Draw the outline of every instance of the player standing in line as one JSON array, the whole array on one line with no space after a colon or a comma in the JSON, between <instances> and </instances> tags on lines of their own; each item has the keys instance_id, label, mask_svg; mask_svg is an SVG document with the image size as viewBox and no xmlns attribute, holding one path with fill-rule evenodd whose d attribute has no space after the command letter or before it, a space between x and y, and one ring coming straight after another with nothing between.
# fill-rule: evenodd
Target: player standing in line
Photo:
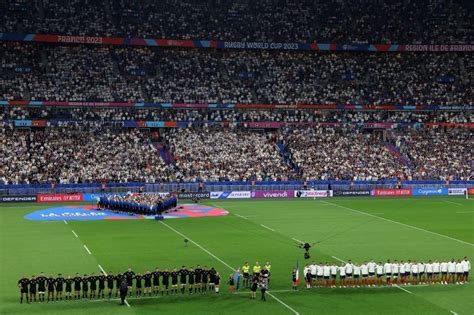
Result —
<instances>
[{"instance_id":1,"label":"player standing in line","mask_svg":"<svg viewBox=\"0 0 474 315\"><path fill-rule=\"evenodd\" d=\"M124 274L125 278L126 278L129 295L130 298L132 295L133 280L135 276L135 272L132 271L131 266L130 268L129 266L128 271L127 270Z\"/></svg>"},{"instance_id":2,"label":"player standing in line","mask_svg":"<svg viewBox=\"0 0 474 315\"><path fill-rule=\"evenodd\" d=\"M384 264L384 271L386 279L386 284L387 286L391 286L391 281L392 267L392 263L391 265L390 260L386 260L388 261Z\"/></svg>"},{"instance_id":3,"label":"player standing in line","mask_svg":"<svg viewBox=\"0 0 474 315\"><path fill-rule=\"evenodd\" d=\"M38 298L40 302L44 302L45 298L46 286L46 280L47 280L43 272L41 272L37 279L38 287Z\"/></svg>"},{"instance_id":4,"label":"player standing in line","mask_svg":"<svg viewBox=\"0 0 474 315\"><path fill-rule=\"evenodd\" d=\"M55 290L55 280L51 274L50 276L47 280L48 290L48 297L47 301L49 304L50 300L52 302L54 302L55 296L54 294Z\"/></svg>"},{"instance_id":5,"label":"player standing in line","mask_svg":"<svg viewBox=\"0 0 474 315\"><path fill-rule=\"evenodd\" d=\"M200 267L200 265L196 265L198 266L195 269L195 284L194 293L199 292L201 292L201 286L202 274L202 270Z\"/></svg>"},{"instance_id":6,"label":"player standing in line","mask_svg":"<svg viewBox=\"0 0 474 315\"><path fill-rule=\"evenodd\" d=\"M97 277L98 279L98 284L99 282L98 289L99 287L98 294L98 298L102 298L106 297L104 295L105 285L106 277L103 272L100 272L99 276Z\"/></svg>"},{"instance_id":7,"label":"player standing in line","mask_svg":"<svg viewBox=\"0 0 474 315\"><path fill-rule=\"evenodd\" d=\"M441 277L441 284L448 284L448 266L447 262L442 262L440 263Z\"/></svg>"},{"instance_id":8,"label":"player standing in line","mask_svg":"<svg viewBox=\"0 0 474 315\"><path fill-rule=\"evenodd\" d=\"M88 298L89 286L89 279L87 275L88 274L84 274L84 276L82 278L82 293L83 291L82 297L83 299L87 299Z\"/></svg>"},{"instance_id":9,"label":"player standing in line","mask_svg":"<svg viewBox=\"0 0 474 315\"><path fill-rule=\"evenodd\" d=\"M215 275L215 291L218 295L220 288L220 275L216 270Z\"/></svg>"},{"instance_id":10,"label":"player standing in line","mask_svg":"<svg viewBox=\"0 0 474 315\"><path fill-rule=\"evenodd\" d=\"M412 265L411 273L412 277L412 284L415 285L418 283L419 264L415 263L417 262L415 260Z\"/></svg>"},{"instance_id":11,"label":"player standing in line","mask_svg":"<svg viewBox=\"0 0 474 315\"><path fill-rule=\"evenodd\" d=\"M73 278L74 284L74 288L75 294L74 299L76 300L80 300L81 298L81 285L82 279L79 274L80 273L76 273L75 277Z\"/></svg>"},{"instance_id":12,"label":"player standing in line","mask_svg":"<svg viewBox=\"0 0 474 315\"><path fill-rule=\"evenodd\" d=\"M440 270L440 264L436 259L432 264L433 275L432 278L433 283L435 284L439 282Z\"/></svg>"},{"instance_id":13,"label":"player standing in line","mask_svg":"<svg viewBox=\"0 0 474 315\"><path fill-rule=\"evenodd\" d=\"M377 286L380 287L382 286L383 276L384 272L383 270L383 266L381 262L377 262L379 263L376 266L377 282Z\"/></svg>"},{"instance_id":14,"label":"player standing in line","mask_svg":"<svg viewBox=\"0 0 474 315\"><path fill-rule=\"evenodd\" d=\"M123 278L124 280L124 275L119 272L115 277L116 285L116 295L115 295L117 298L120 292L120 288L122 283Z\"/></svg>"},{"instance_id":15,"label":"player standing in line","mask_svg":"<svg viewBox=\"0 0 474 315\"><path fill-rule=\"evenodd\" d=\"M212 292L214 291L215 287L215 281L216 271L212 266L209 271L209 291Z\"/></svg>"},{"instance_id":16,"label":"player standing in line","mask_svg":"<svg viewBox=\"0 0 474 315\"><path fill-rule=\"evenodd\" d=\"M188 271L184 265L183 265L181 269L179 270L180 282L181 289L181 293L184 294L186 288L187 280Z\"/></svg>"},{"instance_id":17,"label":"player standing in line","mask_svg":"<svg viewBox=\"0 0 474 315\"><path fill-rule=\"evenodd\" d=\"M360 273L360 267L356 261L353 266L353 276L354 280L353 287L360 287L359 281Z\"/></svg>"},{"instance_id":18,"label":"player standing in line","mask_svg":"<svg viewBox=\"0 0 474 315\"><path fill-rule=\"evenodd\" d=\"M207 293L208 278L209 274L209 270L208 270L207 266L204 266L202 270L202 282L201 293Z\"/></svg>"},{"instance_id":19,"label":"player standing in line","mask_svg":"<svg viewBox=\"0 0 474 315\"><path fill-rule=\"evenodd\" d=\"M323 274L324 272L323 267L323 263L321 262L316 266L317 272L317 287L322 287L323 285Z\"/></svg>"},{"instance_id":20,"label":"player standing in line","mask_svg":"<svg viewBox=\"0 0 474 315\"><path fill-rule=\"evenodd\" d=\"M455 265L456 275L456 285L463 284L463 266L461 260L462 259L458 259L458 261Z\"/></svg>"},{"instance_id":21,"label":"player standing in line","mask_svg":"<svg viewBox=\"0 0 474 315\"><path fill-rule=\"evenodd\" d=\"M143 277L141 273L137 273L134 277L135 278L136 286L136 297L142 296L142 281Z\"/></svg>"},{"instance_id":22,"label":"player standing in line","mask_svg":"<svg viewBox=\"0 0 474 315\"><path fill-rule=\"evenodd\" d=\"M230 293L234 293L235 291L235 284L234 275L231 273L229 276L229 281L228 279L229 287L229 291ZM255 274L253 274L253 277L257 279L258 282L258 276Z\"/></svg>"},{"instance_id":23,"label":"player standing in line","mask_svg":"<svg viewBox=\"0 0 474 315\"><path fill-rule=\"evenodd\" d=\"M463 264L463 282L468 283L468 280L469 272L471 268L471 264L467 257L464 257Z\"/></svg>"},{"instance_id":24,"label":"player standing in line","mask_svg":"<svg viewBox=\"0 0 474 315\"><path fill-rule=\"evenodd\" d=\"M174 267L170 274L171 278L171 293L177 294L178 292L178 278L179 274L176 267Z\"/></svg>"},{"instance_id":25,"label":"player standing in line","mask_svg":"<svg viewBox=\"0 0 474 315\"><path fill-rule=\"evenodd\" d=\"M258 278L255 274L252 276L251 291L251 299L255 299L256 297L256 292L258 285ZM230 281L234 280L233 279L232 274L231 276L231 280ZM229 288L230 290L230 287Z\"/></svg>"},{"instance_id":26,"label":"player standing in line","mask_svg":"<svg viewBox=\"0 0 474 315\"><path fill-rule=\"evenodd\" d=\"M362 282L362 286L365 287L370 286L370 284L368 282L368 275L369 277L368 268L368 264L366 262L362 262L364 263L360 266L361 272Z\"/></svg>"},{"instance_id":27,"label":"player standing in line","mask_svg":"<svg viewBox=\"0 0 474 315\"><path fill-rule=\"evenodd\" d=\"M405 267L406 265L403 260L401 260L399 265L400 277L400 284L402 285L406 285L406 271Z\"/></svg>"},{"instance_id":28,"label":"player standing in line","mask_svg":"<svg viewBox=\"0 0 474 315\"><path fill-rule=\"evenodd\" d=\"M454 285L455 281L456 269L456 264L454 258L449 262L448 263L448 284L453 283Z\"/></svg>"},{"instance_id":29,"label":"player standing in line","mask_svg":"<svg viewBox=\"0 0 474 315\"><path fill-rule=\"evenodd\" d=\"M59 273L57 278L55 280L56 298L57 301L62 301L63 286L64 284L65 279L63 278L61 273Z\"/></svg>"},{"instance_id":30,"label":"player standing in line","mask_svg":"<svg viewBox=\"0 0 474 315\"><path fill-rule=\"evenodd\" d=\"M143 276L144 280L144 295L148 294L151 298L152 294L152 275L150 271L146 271L145 275Z\"/></svg>"},{"instance_id":31,"label":"player standing in line","mask_svg":"<svg viewBox=\"0 0 474 315\"><path fill-rule=\"evenodd\" d=\"M393 278L392 284L394 285L398 285L399 270L400 266L397 260L394 260L394 263L392 265L392 280Z\"/></svg>"},{"instance_id":32,"label":"player standing in line","mask_svg":"<svg viewBox=\"0 0 474 315\"><path fill-rule=\"evenodd\" d=\"M36 302L37 283L37 280L33 274L32 277L29 281L29 288L30 302Z\"/></svg>"},{"instance_id":33,"label":"player standing in line","mask_svg":"<svg viewBox=\"0 0 474 315\"><path fill-rule=\"evenodd\" d=\"M20 305L21 303L22 305L24 296L26 297L26 302L29 303L28 288L30 281L26 276L23 276L18 282L17 284L19 289L20 289Z\"/></svg>"},{"instance_id":34,"label":"player standing in line","mask_svg":"<svg viewBox=\"0 0 474 315\"><path fill-rule=\"evenodd\" d=\"M97 278L95 275L95 273L92 273L90 277L88 278L90 285L90 294L89 299L94 299L96 298L97 282Z\"/></svg>"},{"instance_id":35,"label":"player standing in line","mask_svg":"<svg viewBox=\"0 0 474 315\"><path fill-rule=\"evenodd\" d=\"M162 285L163 287L161 293L163 296L165 291L166 291L166 295L169 295L169 280L170 274L167 268L166 268L161 272L162 280Z\"/></svg>"},{"instance_id":36,"label":"player standing in line","mask_svg":"<svg viewBox=\"0 0 474 315\"><path fill-rule=\"evenodd\" d=\"M419 283L424 284L425 284L425 263L421 262L418 263L419 279Z\"/></svg>"},{"instance_id":37,"label":"player standing in line","mask_svg":"<svg viewBox=\"0 0 474 315\"><path fill-rule=\"evenodd\" d=\"M411 260L408 260L406 264L405 262L405 280L407 285L411 285L410 276L411 274L412 264Z\"/></svg>"},{"instance_id":38,"label":"player standing in line","mask_svg":"<svg viewBox=\"0 0 474 315\"><path fill-rule=\"evenodd\" d=\"M245 288L249 288L250 284L250 278L249 271L250 267L248 263L249 262L245 262L241 269L242 269L243 275L243 284Z\"/></svg>"},{"instance_id":39,"label":"player standing in line","mask_svg":"<svg viewBox=\"0 0 474 315\"><path fill-rule=\"evenodd\" d=\"M303 273L305 281L305 288L309 289L310 288L311 276L310 269L308 265L309 264L306 264L303 269ZM296 273L294 270L294 283L296 280ZM252 278L252 282L253 284L253 280Z\"/></svg>"},{"instance_id":40,"label":"player standing in line","mask_svg":"<svg viewBox=\"0 0 474 315\"><path fill-rule=\"evenodd\" d=\"M345 273L346 268L344 262L343 264L342 262L341 267L337 268L339 269L340 287L341 288L345 288L346 286L346 279L345 281L346 275L346 271Z\"/></svg>"},{"instance_id":41,"label":"player standing in line","mask_svg":"<svg viewBox=\"0 0 474 315\"><path fill-rule=\"evenodd\" d=\"M154 296L159 295L160 291L160 281L159 281L161 273L158 267L156 267L154 272L152 272L153 280L153 294L156 295Z\"/></svg>"},{"instance_id":42,"label":"player standing in line","mask_svg":"<svg viewBox=\"0 0 474 315\"><path fill-rule=\"evenodd\" d=\"M431 260L429 260L425 267L426 274L427 280L428 285L432 285L433 283L433 265Z\"/></svg>"},{"instance_id":43,"label":"player standing in line","mask_svg":"<svg viewBox=\"0 0 474 315\"><path fill-rule=\"evenodd\" d=\"M311 264L308 266L310 275L308 279L309 283L309 287L314 287L316 286L317 276L317 267L315 262L313 260L312 264Z\"/></svg>"},{"instance_id":44,"label":"player standing in line","mask_svg":"<svg viewBox=\"0 0 474 315\"><path fill-rule=\"evenodd\" d=\"M114 280L115 278L112 272L110 270L108 274L106 277L108 292L108 298L111 299L112 294L114 286Z\"/></svg>"},{"instance_id":45,"label":"player standing in line","mask_svg":"<svg viewBox=\"0 0 474 315\"><path fill-rule=\"evenodd\" d=\"M71 301L72 299L72 288L73 280L69 274L65 280L65 300L67 300Z\"/></svg>"},{"instance_id":46,"label":"player standing in line","mask_svg":"<svg viewBox=\"0 0 474 315\"><path fill-rule=\"evenodd\" d=\"M271 274L271 266L270 262L267 261L265 265L264 264L264 268L268 271L268 275L267 280L269 286Z\"/></svg>"},{"instance_id":47,"label":"player standing in line","mask_svg":"<svg viewBox=\"0 0 474 315\"><path fill-rule=\"evenodd\" d=\"M345 265L346 283L346 284L348 287L352 286L352 279L353 269L353 265L350 259Z\"/></svg>"},{"instance_id":48,"label":"player standing in line","mask_svg":"<svg viewBox=\"0 0 474 315\"><path fill-rule=\"evenodd\" d=\"M194 287L195 281L194 283L195 277L195 272L193 268L191 267L188 272L189 291L189 294L193 294L192 293Z\"/></svg>"},{"instance_id":49,"label":"player standing in line","mask_svg":"<svg viewBox=\"0 0 474 315\"><path fill-rule=\"evenodd\" d=\"M324 284L326 288L329 286L330 278L330 267L328 263L327 261L323 267L323 270Z\"/></svg>"},{"instance_id":50,"label":"player standing in line","mask_svg":"<svg viewBox=\"0 0 474 315\"><path fill-rule=\"evenodd\" d=\"M331 288L336 288L336 281L338 269L338 267L333 263L330 268L331 276Z\"/></svg>"},{"instance_id":51,"label":"player standing in line","mask_svg":"<svg viewBox=\"0 0 474 315\"><path fill-rule=\"evenodd\" d=\"M367 264L369 275L369 281L368 279L369 286L375 287L375 271L376 265L373 259Z\"/></svg>"}]
</instances>

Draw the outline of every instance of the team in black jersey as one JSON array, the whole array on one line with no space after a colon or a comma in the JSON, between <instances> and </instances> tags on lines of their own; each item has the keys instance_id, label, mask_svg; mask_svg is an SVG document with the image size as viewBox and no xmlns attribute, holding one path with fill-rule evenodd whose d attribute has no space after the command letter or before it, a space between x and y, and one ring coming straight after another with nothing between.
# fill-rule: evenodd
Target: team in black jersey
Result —
<instances>
[{"instance_id":1,"label":"team in black jersey","mask_svg":"<svg viewBox=\"0 0 474 315\"><path fill-rule=\"evenodd\" d=\"M149 295L147 296L160 295L178 294L178 286L180 289L181 294L185 294L187 286L189 294L198 293L206 293L208 289L217 293L219 292L220 277L218 272L213 268L202 267L198 265L194 268L187 269L184 265L178 270L175 266L170 272L166 267L162 271L157 267L153 272L147 271L144 274L136 273L130 268L123 273L118 273L115 275L111 272L107 273L101 272L97 275L94 273L81 275L77 273L73 276L69 275L64 277L59 273L56 278L51 275L47 278L43 272L37 277L33 276L30 278L24 276L19 280L17 285L20 290L20 304L25 298L27 303L36 302L38 293L38 302L45 302L45 294L47 291L47 302L62 301L64 292L64 300L69 301L73 300L105 298L105 290L107 289L109 299L111 299L115 288L115 295L117 298L121 280L125 279L128 287L129 296L132 296L133 287L135 287L135 292L136 296Z\"/></svg>"}]
</instances>

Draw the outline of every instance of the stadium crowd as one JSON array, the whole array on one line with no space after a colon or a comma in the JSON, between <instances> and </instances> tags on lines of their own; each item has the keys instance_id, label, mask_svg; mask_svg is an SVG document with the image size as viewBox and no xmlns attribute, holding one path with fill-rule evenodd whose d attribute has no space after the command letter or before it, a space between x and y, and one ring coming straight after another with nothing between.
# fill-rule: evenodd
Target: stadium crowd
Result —
<instances>
[{"instance_id":1,"label":"stadium crowd","mask_svg":"<svg viewBox=\"0 0 474 315\"><path fill-rule=\"evenodd\" d=\"M133 2L104 0L99 1L79 0L68 1L64 0L33 1L15 0L0 3L0 32L45 33L68 35L143 37L178 39L211 39L237 41L307 42L311 41L347 43L353 42L421 44L472 43L472 14L467 4L462 1L429 0L397 2L359 1L355 0L343 1L305 1L286 0L256 1L244 0L229 2L215 0L204 2L168 0L158 2L151 0L142 1L138 4Z\"/></svg>"},{"instance_id":2,"label":"stadium crowd","mask_svg":"<svg viewBox=\"0 0 474 315\"><path fill-rule=\"evenodd\" d=\"M7 109L0 108L0 119L18 120L31 119L45 119L82 122L87 121L118 122L130 120L165 121L206 122L210 123L217 122L243 123L248 122L282 122L297 123L326 122L349 123L379 122L384 123L423 123L432 122L465 123L474 121L474 111L468 111L348 111L300 110L251 110L217 109L171 109L151 108L147 109L133 108L104 108L82 107L69 108L59 107L27 107L11 106Z\"/></svg>"},{"instance_id":3,"label":"stadium crowd","mask_svg":"<svg viewBox=\"0 0 474 315\"><path fill-rule=\"evenodd\" d=\"M245 51L163 48L154 48L76 46L35 44L1 43L0 56L0 66L3 74L0 80L0 98L6 100L18 99L48 101L90 101L204 103L306 104L349 104L456 105L474 105L474 95L471 88L474 65L472 54L464 53L437 54L433 53L386 53L382 54L364 53L319 53L272 51Z\"/></svg>"}]
</instances>

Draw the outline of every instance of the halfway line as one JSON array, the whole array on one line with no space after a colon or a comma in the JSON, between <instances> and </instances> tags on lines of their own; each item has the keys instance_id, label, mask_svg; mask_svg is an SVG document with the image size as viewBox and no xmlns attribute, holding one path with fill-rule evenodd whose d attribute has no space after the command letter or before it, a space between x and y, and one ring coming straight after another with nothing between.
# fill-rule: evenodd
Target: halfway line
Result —
<instances>
[{"instance_id":1,"label":"halfway line","mask_svg":"<svg viewBox=\"0 0 474 315\"><path fill-rule=\"evenodd\" d=\"M463 206L463 204L458 203L446 200L441 200L447 203L456 205Z\"/></svg>"},{"instance_id":2,"label":"halfway line","mask_svg":"<svg viewBox=\"0 0 474 315\"><path fill-rule=\"evenodd\" d=\"M235 213L233 214L243 219L247 220L247 218L239 214Z\"/></svg>"},{"instance_id":3,"label":"halfway line","mask_svg":"<svg viewBox=\"0 0 474 315\"><path fill-rule=\"evenodd\" d=\"M78 236L75 232L74 230L71 230L73 234L74 234L77 239L78 237Z\"/></svg>"},{"instance_id":4,"label":"halfway line","mask_svg":"<svg viewBox=\"0 0 474 315\"><path fill-rule=\"evenodd\" d=\"M65 220L62 221L67 225L68 225L67 221Z\"/></svg>"},{"instance_id":5,"label":"halfway line","mask_svg":"<svg viewBox=\"0 0 474 315\"><path fill-rule=\"evenodd\" d=\"M101 270L104 274L106 277L107 275L107 274L105 270L104 270L100 264L98 265Z\"/></svg>"},{"instance_id":6,"label":"halfway line","mask_svg":"<svg viewBox=\"0 0 474 315\"><path fill-rule=\"evenodd\" d=\"M412 292L401 287L397 284L394 284L394 286L410 294L414 294Z\"/></svg>"},{"instance_id":7,"label":"halfway line","mask_svg":"<svg viewBox=\"0 0 474 315\"><path fill-rule=\"evenodd\" d=\"M162 224L179 235L187 239L192 243L194 244L223 264L233 271L235 271L235 269L231 266L203 247L191 239L175 229L162 221L158 221ZM271 297L290 310L296 315L299 315L299 313L288 305L273 295L269 293L268 293Z\"/></svg>"},{"instance_id":8,"label":"halfway line","mask_svg":"<svg viewBox=\"0 0 474 315\"><path fill-rule=\"evenodd\" d=\"M300 244L304 244L305 243L295 238L292 238L293 240L300 243Z\"/></svg>"},{"instance_id":9,"label":"halfway line","mask_svg":"<svg viewBox=\"0 0 474 315\"><path fill-rule=\"evenodd\" d=\"M414 226L406 224L396 221L381 217L368 213L351 208L337 204L325 201L320 202L325 203L334 206L352 211L372 217L380 219L389 222L397 224L414 229L432 234L449 239L465 244L472 246L474 246L474 244L454 238L451 237L446 235L427 230Z\"/></svg>"}]
</instances>

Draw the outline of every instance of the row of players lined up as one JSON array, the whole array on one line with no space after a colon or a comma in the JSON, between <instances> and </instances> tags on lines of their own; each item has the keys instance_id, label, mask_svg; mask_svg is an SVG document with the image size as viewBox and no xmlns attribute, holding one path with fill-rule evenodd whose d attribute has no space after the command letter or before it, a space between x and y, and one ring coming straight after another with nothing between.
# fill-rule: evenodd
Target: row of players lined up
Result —
<instances>
[{"instance_id":1,"label":"row of players lined up","mask_svg":"<svg viewBox=\"0 0 474 315\"><path fill-rule=\"evenodd\" d=\"M341 288L350 287L369 287L382 286L384 276L385 278L385 285L389 286L396 285L415 285L420 283L429 285L437 283L446 284L452 283L461 284L467 283L469 274L471 267L470 261L464 256L464 260L458 259L456 262L455 258L448 262L430 261L426 263L409 260L405 262L396 260L392 262L389 260L383 264L381 262L375 263L373 260L369 262L364 262L360 265L349 260L347 263L342 263L341 266L319 263L306 264L304 268L305 286L307 288L324 286L334 288L336 287L336 279L339 275L339 284ZM297 284L296 271L293 271L293 287L296 289Z\"/></svg>"},{"instance_id":2,"label":"row of players lined up","mask_svg":"<svg viewBox=\"0 0 474 315\"><path fill-rule=\"evenodd\" d=\"M18 286L20 289L20 304L25 296L27 301L36 302L37 292L39 302L45 301L45 294L47 290L47 301L61 301L63 298L63 292L65 288L64 300L75 300L86 299L105 298L106 291L108 294L108 299L112 297L115 283L115 296L117 297L119 293L119 288L122 280L125 279L128 287L129 296L132 296L132 289L135 281L136 296L140 296L143 294L151 296L161 294L178 294L178 283L179 283L181 294L185 293L186 286L188 286L189 294L198 293L206 293L208 289L219 294L220 275L213 267L209 268L207 266L201 267L197 264L196 268L192 268L187 269L184 265L181 269L174 268L171 270L164 268L161 272L158 267L153 272L147 271L144 274L136 273L130 268L124 273L119 273L115 275L111 272L107 274L101 272L97 275L93 274L81 276L77 273L73 278L70 274L64 278L61 273L56 277L51 276L47 277L42 272L37 278L33 275L30 279L25 276L18 281Z\"/></svg>"}]
</instances>

